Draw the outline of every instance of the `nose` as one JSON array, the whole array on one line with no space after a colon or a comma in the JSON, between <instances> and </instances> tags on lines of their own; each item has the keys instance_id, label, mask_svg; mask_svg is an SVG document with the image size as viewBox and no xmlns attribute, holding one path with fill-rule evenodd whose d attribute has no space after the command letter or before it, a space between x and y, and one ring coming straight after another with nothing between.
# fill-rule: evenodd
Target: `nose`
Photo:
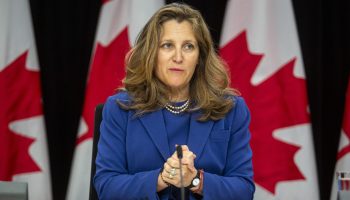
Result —
<instances>
[{"instance_id":1,"label":"nose","mask_svg":"<svg viewBox=\"0 0 350 200\"><path fill-rule=\"evenodd\" d=\"M177 48L174 53L173 59L173 63L174 62L178 64L182 63L183 61L183 53L181 48Z\"/></svg>"}]
</instances>

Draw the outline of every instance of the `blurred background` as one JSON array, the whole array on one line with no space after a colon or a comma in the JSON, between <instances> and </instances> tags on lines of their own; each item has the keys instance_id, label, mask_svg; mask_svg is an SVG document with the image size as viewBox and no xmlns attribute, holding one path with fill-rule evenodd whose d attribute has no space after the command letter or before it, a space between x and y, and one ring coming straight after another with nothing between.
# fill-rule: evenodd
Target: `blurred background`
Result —
<instances>
[{"instance_id":1,"label":"blurred background","mask_svg":"<svg viewBox=\"0 0 350 200\"><path fill-rule=\"evenodd\" d=\"M74 150L80 119L83 109L88 73L91 61L98 22L103 1L97 0L63 0L57 1L29 0L31 9L35 37L41 72L43 102L48 143L53 196L56 200L65 199L68 185ZM320 194L320 199L329 199L331 189L342 122L343 118L345 97L350 68L350 1L338 1L314 0L304 1L292 0L292 4L304 65L308 98L311 115L312 133ZM225 13L228 1L224 0L184 0L184 2L200 10L210 28L215 44L219 51L220 41ZM167 0L166 4L174 1Z\"/></svg>"}]
</instances>

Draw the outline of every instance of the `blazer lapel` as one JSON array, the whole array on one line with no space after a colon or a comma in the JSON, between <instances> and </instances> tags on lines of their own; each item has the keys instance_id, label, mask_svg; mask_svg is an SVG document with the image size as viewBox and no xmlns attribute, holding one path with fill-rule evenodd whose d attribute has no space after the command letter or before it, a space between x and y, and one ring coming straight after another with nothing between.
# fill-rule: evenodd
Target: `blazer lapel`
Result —
<instances>
[{"instance_id":1,"label":"blazer lapel","mask_svg":"<svg viewBox=\"0 0 350 200\"><path fill-rule=\"evenodd\" d=\"M163 156L164 160L167 160L170 156L169 146L168 141L167 134L164 121L162 110L159 110L154 112L148 113L140 117L139 118L139 119L147 131L152 140L162 156Z\"/></svg>"},{"instance_id":2,"label":"blazer lapel","mask_svg":"<svg viewBox=\"0 0 350 200\"><path fill-rule=\"evenodd\" d=\"M197 110L197 112L192 113L191 117L189 134L188 141L188 146L190 150L191 151L195 154L197 158L196 160L200 157L206 142L209 136L212 129L214 123L210 120L211 121L201 122L197 121L197 117L198 118L200 114Z\"/></svg>"}]
</instances>

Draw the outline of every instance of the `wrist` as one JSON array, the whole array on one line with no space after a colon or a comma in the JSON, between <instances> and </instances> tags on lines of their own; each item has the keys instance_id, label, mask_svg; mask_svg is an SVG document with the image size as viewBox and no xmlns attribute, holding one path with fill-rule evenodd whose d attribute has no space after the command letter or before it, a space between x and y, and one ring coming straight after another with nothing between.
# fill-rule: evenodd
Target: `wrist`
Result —
<instances>
[{"instance_id":1,"label":"wrist","mask_svg":"<svg viewBox=\"0 0 350 200\"><path fill-rule=\"evenodd\" d=\"M190 183L186 188L190 189L195 188L197 188L200 184L200 170L196 170L196 173L195 178L194 176Z\"/></svg>"},{"instance_id":2,"label":"wrist","mask_svg":"<svg viewBox=\"0 0 350 200\"><path fill-rule=\"evenodd\" d=\"M204 172L203 170L199 170L199 181L200 179L199 185L198 185L195 187L189 189L194 193L202 195L203 188L204 178Z\"/></svg>"},{"instance_id":3,"label":"wrist","mask_svg":"<svg viewBox=\"0 0 350 200\"><path fill-rule=\"evenodd\" d=\"M158 177L157 192L162 190L168 187L169 187L170 184L168 183L164 180L162 175L163 169L162 169L159 174Z\"/></svg>"}]
</instances>

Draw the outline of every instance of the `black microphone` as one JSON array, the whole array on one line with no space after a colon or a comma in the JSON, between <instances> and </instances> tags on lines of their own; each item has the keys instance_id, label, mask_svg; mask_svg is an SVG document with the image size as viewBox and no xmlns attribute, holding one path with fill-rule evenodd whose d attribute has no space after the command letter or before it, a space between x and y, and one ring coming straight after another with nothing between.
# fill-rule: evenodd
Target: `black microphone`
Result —
<instances>
[{"instance_id":1,"label":"black microphone","mask_svg":"<svg viewBox=\"0 0 350 200\"><path fill-rule=\"evenodd\" d=\"M179 145L176 147L177 157L180 159L184 158L183 157L182 147Z\"/></svg>"},{"instance_id":2,"label":"black microphone","mask_svg":"<svg viewBox=\"0 0 350 200\"><path fill-rule=\"evenodd\" d=\"M179 160L180 170L180 175L181 191L181 200L185 200L185 191L183 183L182 167L182 162L183 154L181 145L178 145L176 148L177 156Z\"/></svg>"}]
</instances>

